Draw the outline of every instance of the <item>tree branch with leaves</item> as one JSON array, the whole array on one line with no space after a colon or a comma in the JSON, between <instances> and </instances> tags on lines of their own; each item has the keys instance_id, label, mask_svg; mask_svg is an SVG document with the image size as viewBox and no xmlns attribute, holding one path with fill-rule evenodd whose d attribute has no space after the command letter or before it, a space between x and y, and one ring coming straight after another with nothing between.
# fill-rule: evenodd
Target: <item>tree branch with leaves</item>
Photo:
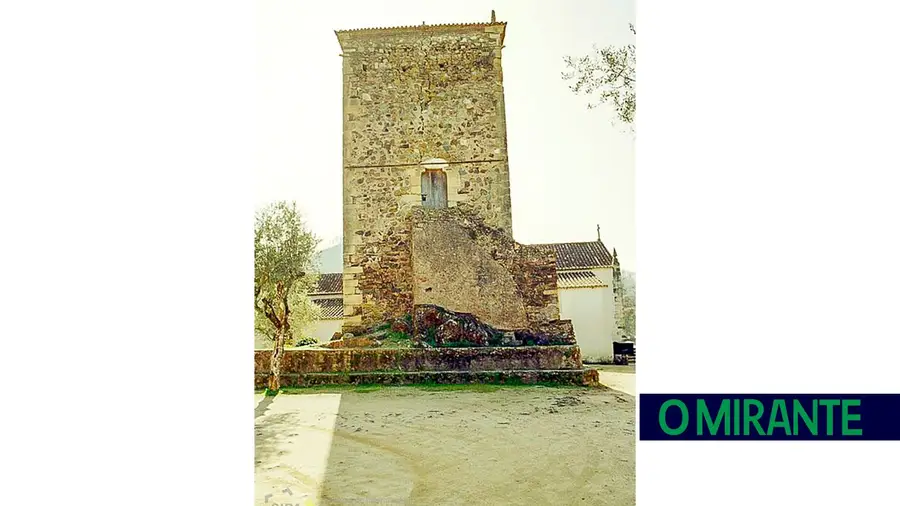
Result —
<instances>
[{"instance_id":1,"label":"tree branch with leaves","mask_svg":"<svg viewBox=\"0 0 900 506\"><path fill-rule=\"evenodd\" d=\"M570 56L563 57L569 72L562 72L562 80L575 82L569 87L576 94L596 96L597 101L588 104L588 108L594 108L602 104L608 104L613 108L619 121L633 127L636 109L635 81L636 53L634 43L622 47L610 46L600 49L595 46L592 53L577 59ZM633 35L636 35L634 25L630 23L629 28Z\"/></svg>"},{"instance_id":2,"label":"tree branch with leaves","mask_svg":"<svg viewBox=\"0 0 900 506\"><path fill-rule=\"evenodd\" d=\"M254 247L255 252L254 291L255 329L273 340L273 350L268 390L276 394L280 388L280 373L285 344L291 342L316 316L316 307L306 295L317 279L314 270L314 256L318 240L307 230L294 203L276 202L256 213Z\"/></svg>"}]
</instances>

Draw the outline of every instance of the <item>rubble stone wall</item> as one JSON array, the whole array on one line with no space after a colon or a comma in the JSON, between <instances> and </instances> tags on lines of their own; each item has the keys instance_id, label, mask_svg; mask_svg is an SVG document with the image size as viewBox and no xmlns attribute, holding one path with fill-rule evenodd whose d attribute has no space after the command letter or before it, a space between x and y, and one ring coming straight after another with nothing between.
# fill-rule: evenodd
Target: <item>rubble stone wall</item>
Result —
<instances>
[{"instance_id":1,"label":"rubble stone wall","mask_svg":"<svg viewBox=\"0 0 900 506\"><path fill-rule=\"evenodd\" d=\"M530 347L502 347L425 349L419 348L407 349L385 348L303 349L287 349L283 358L282 369L284 374L314 373L421 371L462 371L542 370L582 369L580 350L577 346L534 346ZM271 350L255 350L255 374L265 376L269 374Z\"/></svg>"},{"instance_id":2,"label":"rubble stone wall","mask_svg":"<svg viewBox=\"0 0 900 506\"><path fill-rule=\"evenodd\" d=\"M421 207L423 161L436 158L446 160L448 207L462 206L477 214L488 225L511 235L511 214L504 101L500 55L505 29L505 23L337 31L343 58L343 181L345 329L362 326L412 307L412 289L409 210Z\"/></svg>"},{"instance_id":3,"label":"rubble stone wall","mask_svg":"<svg viewBox=\"0 0 900 506\"><path fill-rule=\"evenodd\" d=\"M463 208L449 209L417 209L411 213L413 231L412 235L413 305L431 304L453 311L472 314L497 329L536 329L559 319L556 264L553 251L516 243L511 237L487 225L478 215Z\"/></svg>"}]
</instances>

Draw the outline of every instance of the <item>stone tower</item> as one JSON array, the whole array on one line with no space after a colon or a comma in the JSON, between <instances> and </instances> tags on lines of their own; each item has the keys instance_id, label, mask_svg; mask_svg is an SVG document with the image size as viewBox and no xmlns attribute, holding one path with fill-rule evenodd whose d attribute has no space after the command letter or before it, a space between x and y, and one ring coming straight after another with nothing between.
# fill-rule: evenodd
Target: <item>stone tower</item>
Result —
<instances>
[{"instance_id":1,"label":"stone tower","mask_svg":"<svg viewBox=\"0 0 900 506\"><path fill-rule=\"evenodd\" d=\"M511 206L501 56L507 23L492 21L488 23L410 26L336 31L343 57L343 204L345 329L365 325L380 318L408 312L412 305L413 284L410 245L412 227L407 217L414 208L458 208L511 239Z\"/></svg>"}]
</instances>

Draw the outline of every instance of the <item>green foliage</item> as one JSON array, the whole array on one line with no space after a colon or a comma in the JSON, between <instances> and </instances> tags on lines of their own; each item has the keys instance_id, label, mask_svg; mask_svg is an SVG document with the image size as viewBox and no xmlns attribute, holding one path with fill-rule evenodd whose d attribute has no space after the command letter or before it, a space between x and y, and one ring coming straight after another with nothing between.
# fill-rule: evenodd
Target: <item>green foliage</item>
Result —
<instances>
[{"instance_id":1,"label":"green foliage","mask_svg":"<svg viewBox=\"0 0 900 506\"><path fill-rule=\"evenodd\" d=\"M437 392L444 391L464 391L487 392L494 392L500 390L502 387L496 384L480 383L448 384L429 382L424 382L416 384L408 385L424 391L433 391Z\"/></svg>"},{"instance_id":2,"label":"green foliage","mask_svg":"<svg viewBox=\"0 0 900 506\"><path fill-rule=\"evenodd\" d=\"M282 388L280 392L287 395L296 394L323 393L338 393L350 391L360 393L378 392L387 387L379 384L358 384L347 383L343 384L333 384L315 385L288 387Z\"/></svg>"},{"instance_id":3,"label":"green foliage","mask_svg":"<svg viewBox=\"0 0 900 506\"><path fill-rule=\"evenodd\" d=\"M384 388L383 385L375 384L361 384L354 387L354 392L363 393L373 392L382 390Z\"/></svg>"},{"instance_id":4,"label":"green foliage","mask_svg":"<svg viewBox=\"0 0 900 506\"><path fill-rule=\"evenodd\" d=\"M552 382L523 383L514 379L510 379L505 384L489 383L470 383L450 384L431 382L425 382L397 385L361 384L356 385L352 384L313 385L301 387L284 387L278 392L282 394L300 394L337 392L337 393L350 391L364 393L395 389L412 389L436 392L449 391L495 392L502 389L513 388L531 389L536 388L547 388L576 390L585 389L590 387Z\"/></svg>"},{"instance_id":5,"label":"green foliage","mask_svg":"<svg viewBox=\"0 0 900 506\"><path fill-rule=\"evenodd\" d=\"M397 342L411 339L411 336L405 332L399 331L388 331L384 336L383 341L390 341Z\"/></svg>"},{"instance_id":6,"label":"green foliage","mask_svg":"<svg viewBox=\"0 0 900 506\"><path fill-rule=\"evenodd\" d=\"M290 295L288 300L289 314L289 333L286 340L286 346L301 346L308 343L304 343L305 340L311 339L316 342L313 338L302 337L302 333L309 324L317 318L321 311L319 307L310 300L305 291L301 294L299 290ZM264 336L270 341L274 340L277 329L270 319L265 316L261 311L257 310L255 314L255 331Z\"/></svg>"},{"instance_id":7,"label":"green foliage","mask_svg":"<svg viewBox=\"0 0 900 506\"><path fill-rule=\"evenodd\" d=\"M259 211L256 216L254 244L255 262L254 279L255 330L272 339L281 331L285 333L289 345L301 338L300 332L316 317L318 308L306 294L316 281L314 270L314 255L318 240L307 230L294 203L276 202Z\"/></svg>"},{"instance_id":8,"label":"green foliage","mask_svg":"<svg viewBox=\"0 0 900 506\"><path fill-rule=\"evenodd\" d=\"M472 343L461 341L446 341L440 346L446 348L456 348L473 347Z\"/></svg>"},{"instance_id":9,"label":"green foliage","mask_svg":"<svg viewBox=\"0 0 900 506\"><path fill-rule=\"evenodd\" d=\"M317 338L307 336L305 337L296 338L294 344L296 346L304 346L318 343Z\"/></svg>"},{"instance_id":10,"label":"green foliage","mask_svg":"<svg viewBox=\"0 0 900 506\"><path fill-rule=\"evenodd\" d=\"M588 108L594 108L601 104L608 104L612 106L619 120L633 128L636 106L635 84L636 52L634 43L622 47L608 46L601 49L595 46L592 53L577 59L567 56L563 58L570 72L562 72L562 79L575 82L569 87L575 94L596 95L598 102L589 104ZM633 24L629 24L632 34L636 34Z\"/></svg>"},{"instance_id":11,"label":"green foliage","mask_svg":"<svg viewBox=\"0 0 900 506\"><path fill-rule=\"evenodd\" d=\"M428 345L436 347L437 346L436 335L436 329L433 327L429 327L425 329L425 337L420 339Z\"/></svg>"}]
</instances>

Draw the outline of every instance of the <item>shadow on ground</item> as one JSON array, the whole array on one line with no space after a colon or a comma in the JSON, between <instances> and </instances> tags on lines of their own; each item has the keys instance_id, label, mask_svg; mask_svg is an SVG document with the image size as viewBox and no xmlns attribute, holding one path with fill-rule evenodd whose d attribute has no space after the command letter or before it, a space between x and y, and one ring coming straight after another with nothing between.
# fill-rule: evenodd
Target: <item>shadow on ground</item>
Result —
<instances>
[{"instance_id":1,"label":"shadow on ground","mask_svg":"<svg viewBox=\"0 0 900 506\"><path fill-rule=\"evenodd\" d=\"M322 505L394 504L431 505L558 504L633 505L635 500L634 397L607 389L532 387L483 387L476 389L422 389L415 386L342 391L327 459L318 494ZM277 462L286 440L277 435L296 430L289 412L275 412L257 419L257 478L259 484L261 467Z\"/></svg>"}]
</instances>

